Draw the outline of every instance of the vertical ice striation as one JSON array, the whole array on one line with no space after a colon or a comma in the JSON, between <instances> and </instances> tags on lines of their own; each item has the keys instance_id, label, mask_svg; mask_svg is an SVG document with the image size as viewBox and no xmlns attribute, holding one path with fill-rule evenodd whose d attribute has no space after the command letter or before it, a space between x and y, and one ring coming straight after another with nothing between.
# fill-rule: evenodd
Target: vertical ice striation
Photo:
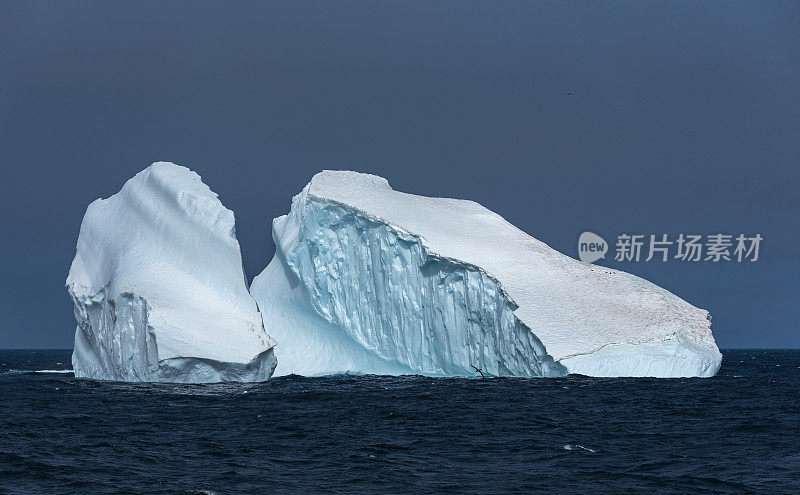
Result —
<instances>
[{"instance_id":1,"label":"vertical ice striation","mask_svg":"<svg viewBox=\"0 0 800 495\"><path fill-rule=\"evenodd\" d=\"M513 306L495 281L476 268L426 255L418 238L362 216L342 206L312 201L306 204L297 246L286 254L286 262L308 291L313 309L327 321L341 328L353 339L378 358L399 363L414 372L438 375L474 374L471 364L493 375L543 376L563 373L563 368L554 364L534 335L515 318Z\"/></svg>"},{"instance_id":2,"label":"vertical ice striation","mask_svg":"<svg viewBox=\"0 0 800 495\"><path fill-rule=\"evenodd\" d=\"M559 376L570 372L601 376L710 376L716 373L721 358L710 331L707 314L647 281L623 272L584 264L558 253L474 202L417 196L392 190L383 178L365 174L327 171L318 174L293 201L291 212L272 222L277 253L268 267L255 279L251 291L259 303L267 331L278 339L278 374L372 373L474 374L473 365L495 376Z\"/></svg>"},{"instance_id":3,"label":"vertical ice striation","mask_svg":"<svg viewBox=\"0 0 800 495\"><path fill-rule=\"evenodd\" d=\"M106 380L196 382L237 381L260 381L270 378L276 363L272 348L276 345L264 331L257 305L247 290L238 243L235 236L234 217L193 171L170 163L158 162L142 171L124 185L120 192L107 199L94 201L88 208L82 223L75 256L67 280L77 322L73 363L76 376Z\"/></svg>"}]
</instances>

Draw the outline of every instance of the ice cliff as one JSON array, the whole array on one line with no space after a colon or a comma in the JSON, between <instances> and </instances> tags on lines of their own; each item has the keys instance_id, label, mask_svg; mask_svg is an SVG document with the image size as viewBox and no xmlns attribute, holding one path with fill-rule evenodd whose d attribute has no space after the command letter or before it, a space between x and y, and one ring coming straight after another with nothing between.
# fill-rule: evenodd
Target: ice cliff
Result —
<instances>
[{"instance_id":1,"label":"ice cliff","mask_svg":"<svg viewBox=\"0 0 800 495\"><path fill-rule=\"evenodd\" d=\"M261 381L270 377L277 363L272 349L276 343L264 332L259 311L246 286L239 245L235 235L234 216L194 172L171 163L158 162L141 172L127 182L116 195L90 203L82 222L75 255L66 283L73 302L77 326L72 360L76 376L105 380L190 382Z\"/></svg>"},{"instance_id":2,"label":"ice cliff","mask_svg":"<svg viewBox=\"0 0 800 495\"><path fill-rule=\"evenodd\" d=\"M430 198L394 191L384 178L360 173L326 171L319 174L293 199L290 214L274 219L272 230L277 252L267 268L254 280L251 290L261 309L266 331L277 339L278 374L315 375L346 372L386 374L475 375L474 366L493 376L558 376L571 373L599 376L644 376L667 377L713 376L722 360L712 335L708 313L645 280L617 270L581 263L548 247L477 203L463 200Z\"/></svg>"}]
</instances>

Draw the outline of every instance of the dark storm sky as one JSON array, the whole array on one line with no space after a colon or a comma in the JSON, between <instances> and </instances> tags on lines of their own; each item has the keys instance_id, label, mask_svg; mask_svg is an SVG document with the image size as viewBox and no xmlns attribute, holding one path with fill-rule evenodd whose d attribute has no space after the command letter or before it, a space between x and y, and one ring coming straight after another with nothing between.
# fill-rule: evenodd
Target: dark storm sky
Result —
<instances>
[{"instance_id":1,"label":"dark storm sky","mask_svg":"<svg viewBox=\"0 0 800 495\"><path fill-rule=\"evenodd\" d=\"M614 242L618 233L762 233L764 239L757 263L604 263L643 276L713 313L713 330L720 347L800 347L800 276L797 192L800 168L800 2L683 2L67 2L0 2L0 271L0 347L72 347L75 320L64 285L85 207L94 199L114 194L127 179L156 160L173 161L196 170L235 214L248 277L258 274L273 254L270 219L288 211L290 199L320 169L351 169L383 175L399 191L474 199L560 251L576 257L577 235L589 229Z\"/></svg>"}]
</instances>

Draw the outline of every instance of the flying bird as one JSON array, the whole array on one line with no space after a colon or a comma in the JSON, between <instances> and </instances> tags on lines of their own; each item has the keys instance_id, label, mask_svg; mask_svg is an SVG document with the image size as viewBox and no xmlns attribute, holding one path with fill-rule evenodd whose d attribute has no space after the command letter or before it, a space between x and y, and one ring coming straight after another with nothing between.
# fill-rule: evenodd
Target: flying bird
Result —
<instances>
[{"instance_id":1,"label":"flying bird","mask_svg":"<svg viewBox=\"0 0 800 495\"><path fill-rule=\"evenodd\" d=\"M485 377L485 376L481 370L473 365L469 365L478 372L484 379Z\"/></svg>"}]
</instances>

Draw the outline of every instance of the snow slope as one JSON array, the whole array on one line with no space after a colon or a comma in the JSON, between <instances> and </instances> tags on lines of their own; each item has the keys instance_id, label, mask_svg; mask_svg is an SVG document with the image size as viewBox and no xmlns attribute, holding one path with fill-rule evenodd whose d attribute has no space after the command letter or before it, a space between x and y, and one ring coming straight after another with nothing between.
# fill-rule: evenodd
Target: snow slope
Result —
<instances>
[{"instance_id":1,"label":"snow slope","mask_svg":"<svg viewBox=\"0 0 800 495\"><path fill-rule=\"evenodd\" d=\"M278 340L278 374L377 373L421 373L433 375L473 375L473 365L495 376L553 376L575 373L597 376L713 376L722 360L711 333L708 313L645 280L617 270L581 263L548 247L474 201L423 197L392 190L385 178L353 172L327 171L320 173L293 199L291 213L273 220L273 236L278 251L269 265L254 281L251 290L260 306L266 330Z\"/></svg>"},{"instance_id":2,"label":"snow slope","mask_svg":"<svg viewBox=\"0 0 800 495\"><path fill-rule=\"evenodd\" d=\"M225 208L195 172L171 163L159 162L152 165L129 180L116 195L90 203L82 222L76 253L66 283L74 305L77 324L73 365L76 376L106 380L196 382L237 381L261 381L270 378L276 364L273 348L276 343L264 332L258 307L248 292L235 230L233 212Z\"/></svg>"}]
</instances>

